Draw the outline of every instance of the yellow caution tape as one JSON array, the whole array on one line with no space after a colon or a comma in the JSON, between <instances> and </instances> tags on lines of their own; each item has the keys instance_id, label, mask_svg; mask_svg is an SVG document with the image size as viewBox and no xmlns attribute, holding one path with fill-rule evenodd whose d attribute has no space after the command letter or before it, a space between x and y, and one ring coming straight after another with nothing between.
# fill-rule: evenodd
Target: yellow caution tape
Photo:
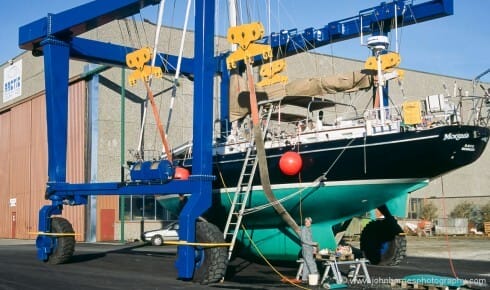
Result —
<instances>
[{"instance_id":1,"label":"yellow caution tape","mask_svg":"<svg viewBox=\"0 0 490 290\"><path fill-rule=\"evenodd\" d=\"M82 234L72 233L59 233L41 232L28 232L28 234L33 235L37 235L54 236L79 236Z\"/></svg>"},{"instance_id":2,"label":"yellow caution tape","mask_svg":"<svg viewBox=\"0 0 490 290\"><path fill-rule=\"evenodd\" d=\"M165 244L172 245L183 245L192 246L211 247L227 247L231 245L231 243L201 243L182 241L167 241L163 243Z\"/></svg>"}]
</instances>

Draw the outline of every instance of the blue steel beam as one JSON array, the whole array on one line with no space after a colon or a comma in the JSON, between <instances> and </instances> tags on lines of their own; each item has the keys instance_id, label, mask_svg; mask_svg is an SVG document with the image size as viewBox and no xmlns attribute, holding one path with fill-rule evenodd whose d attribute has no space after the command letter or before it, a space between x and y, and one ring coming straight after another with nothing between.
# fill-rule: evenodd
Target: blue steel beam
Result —
<instances>
[{"instance_id":1,"label":"blue steel beam","mask_svg":"<svg viewBox=\"0 0 490 290\"><path fill-rule=\"evenodd\" d=\"M272 45L274 59L279 59L333 43L355 38L361 36L361 21L363 34L380 33L380 27L384 28L383 34L392 28L395 15L395 6L397 11L398 25L400 27L422 22L453 14L453 0L435 0L414 5L401 0L388 3L384 2L377 6L359 11L358 15L329 23L321 28L307 28L301 32L296 29L282 30L265 37L259 42ZM158 3L160 0L142 1L128 0L122 1L109 0L105 1L95 1L58 14L51 14L30 24L21 27L19 31L19 47L34 51L42 49L39 44L42 39L52 35L58 38L70 38L107 22L108 18L112 20L139 12L139 3L142 7ZM71 55L75 58L94 62L119 66L125 66L125 56L127 52L132 52L134 48L78 38L66 39L72 44ZM156 63L167 69L167 72L173 72L173 68L176 67L177 56L165 55L170 66L166 66L158 58ZM192 59L183 59L182 74L192 74ZM103 12L108 11L112 13L107 17L96 17L95 8ZM222 67L213 63L216 73L228 73ZM91 15L84 17L76 17L78 13L82 13L91 9ZM259 65L263 63L261 56L257 56L253 65ZM225 53L217 57L216 63L221 62L229 53ZM70 21L76 28L72 28L64 21L68 18L76 19ZM116 7L112 9L113 1L117 3Z\"/></svg>"},{"instance_id":2,"label":"blue steel beam","mask_svg":"<svg viewBox=\"0 0 490 290\"><path fill-rule=\"evenodd\" d=\"M62 182L66 181L66 155L67 139L68 117L68 99L67 95L68 89L69 67L69 48L66 43L52 39L47 39L42 42L45 52L44 62L45 70L46 111L47 119L48 149L48 182Z\"/></svg>"},{"instance_id":3,"label":"blue steel beam","mask_svg":"<svg viewBox=\"0 0 490 290\"><path fill-rule=\"evenodd\" d=\"M361 36L361 21L362 23L362 34L372 34L385 33L394 27L395 9L398 21L397 20L398 27L401 27L442 17L452 15L453 13L453 0L435 0L414 5L406 3L406 1L397 0L389 3L384 2L377 6L367 9L361 10L357 16L331 22L322 28L308 28L301 32L296 29L286 30L282 30L278 33L272 33L268 36L263 38L260 42L266 44L270 44L273 50L274 59L279 59L333 43L355 38ZM255 59L255 65L263 64L260 56Z\"/></svg>"},{"instance_id":4,"label":"blue steel beam","mask_svg":"<svg viewBox=\"0 0 490 290\"><path fill-rule=\"evenodd\" d=\"M91 40L78 37L73 37L70 42L70 54L71 58L83 61L90 60L90 62L113 66L126 67L126 54L135 50L135 48L98 41ZM161 53L160 52L156 59L155 65L163 68L167 72L173 72L176 66L177 66L178 56ZM183 57L181 65L181 73L187 75L193 74L194 67L194 63L193 59Z\"/></svg>"},{"instance_id":5,"label":"blue steel beam","mask_svg":"<svg viewBox=\"0 0 490 290\"><path fill-rule=\"evenodd\" d=\"M144 195L167 194L177 194L190 192L196 189L201 181L201 179L191 175L191 180L172 180L171 182L163 184L161 183L139 183L133 182L129 183L121 182L103 182L93 183L73 184L60 182L49 184L46 191L46 197L48 198L54 194L61 197L96 195Z\"/></svg>"},{"instance_id":6,"label":"blue steel beam","mask_svg":"<svg viewBox=\"0 0 490 290\"><path fill-rule=\"evenodd\" d=\"M76 36L117 19L124 18L139 13L142 8L160 3L160 0L106 0L102 1L93 1L65 11L55 14L49 14L45 17L19 28L19 47L26 50L33 50L38 48L42 40L49 36L63 39L67 37Z\"/></svg>"},{"instance_id":7,"label":"blue steel beam","mask_svg":"<svg viewBox=\"0 0 490 290\"><path fill-rule=\"evenodd\" d=\"M193 112L193 151L192 172L193 176L200 178L200 182L194 187L192 194L179 216L179 224L184 225L179 230L179 237L184 240L195 241L195 220L211 206L212 186L212 149L213 127L213 88L215 69L214 54L215 0L195 1L195 18L196 28L194 42L194 89ZM179 246L176 264L179 272L179 278L191 278L194 270L195 256L195 248L188 246Z\"/></svg>"},{"instance_id":8,"label":"blue steel beam","mask_svg":"<svg viewBox=\"0 0 490 290\"><path fill-rule=\"evenodd\" d=\"M160 2L153 0L99 0L56 14L50 14L46 17L20 28L19 33L19 44L21 48L32 50L34 54L44 54L45 68L48 143L48 182L45 196L52 201L51 205L44 206L40 212L39 230L50 231L49 217L53 214L60 214L65 202L73 205L86 204L88 195L168 194L175 193L191 193L191 197L183 209L179 217L181 225L179 236L184 240L191 242L195 241L195 220L211 206L212 184L212 144L213 122L212 116L213 98L213 82L214 74L217 70L214 55L214 20L215 0L197 0L195 21L196 25L194 59L184 59L183 72L194 75L193 155L193 173L187 181L172 181L167 184L138 184L112 183L70 184L66 182L66 156L68 113L68 77L69 59L73 58L86 61L125 66L126 53L132 51L131 48L77 38L77 35L115 19L137 13L141 7ZM178 248L177 266L179 279L192 279L196 262L194 248L189 246L182 246ZM38 237L38 256L45 261L55 245L51 237ZM161 56L175 66L177 56Z\"/></svg>"}]
</instances>

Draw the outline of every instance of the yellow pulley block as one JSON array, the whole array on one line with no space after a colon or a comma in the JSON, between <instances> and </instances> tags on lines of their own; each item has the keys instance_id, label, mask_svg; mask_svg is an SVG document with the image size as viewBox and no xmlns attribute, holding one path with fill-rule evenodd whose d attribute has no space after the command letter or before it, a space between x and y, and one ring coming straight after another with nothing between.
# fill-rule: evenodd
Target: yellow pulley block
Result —
<instances>
[{"instance_id":1,"label":"yellow pulley block","mask_svg":"<svg viewBox=\"0 0 490 290\"><path fill-rule=\"evenodd\" d=\"M280 59L282 60L278 60L262 65L260 71L260 76L264 78L270 78L278 73L282 72L286 66L286 63L284 59Z\"/></svg>"},{"instance_id":2,"label":"yellow pulley block","mask_svg":"<svg viewBox=\"0 0 490 290\"><path fill-rule=\"evenodd\" d=\"M281 75L278 75L278 73L282 72L286 66L286 63L284 59L279 60L275 61L262 65L262 66L260 70L260 75L263 79L259 82L256 84L260 86L265 86L274 84L279 83L286 83L289 77Z\"/></svg>"},{"instance_id":3,"label":"yellow pulley block","mask_svg":"<svg viewBox=\"0 0 490 290\"><path fill-rule=\"evenodd\" d=\"M403 79L405 72L404 70L396 69L389 69L384 72L383 75L384 80L386 81L394 79Z\"/></svg>"},{"instance_id":4,"label":"yellow pulley block","mask_svg":"<svg viewBox=\"0 0 490 290\"><path fill-rule=\"evenodd\" d=\"M251 43L262 38L264 33L264 29L263 25L259 22L253 22L255 23L244 24L239 26L231 27L228 30L227 38L228 42L236 44L243 50L247 49L250 43Z\"/></svg>"},{"instance_id":5,"label":"yellow pulley block","mask_svg":"<svg viewBox=\"0 0 490 290\"><path fill-rule=\"evenodd\" d=\"M249 63L253 62L253 58L258 55L262 55L263 59L269 59L272 55L272 50L270 45L256 44L254 41L261 39L264 33L264 26L259 22L252 23L228 28L227 40L231 43L238 45L238 49L227 57L227 69L237 68L235 63L242 60Z\"/></svg>"},{"instance_id":6,"label":"yellow pulley block","mask_svg":"<svg viewBox=\"0 0 490 290\"><path fill-rule=\"evenodd\" d=\"M130 69L137 69L141 70L145 64L146 63L151 59L151 50L149 47L145 47L140 49L133 52L127 54L126 57L126 63Z\"/></svg>"},{"instance_id":7,"label":"yellow pulley block","mask_svg":"<svg viewBox=\"0 0 490 290\"><path fill-rule=\"evenodd\" d=\"M404 75L405 75L405 71L403 70L397 69L395 70L398 76L398 78L403 79Z\"/></svg>"},{"instance_id":8,"label":"yellow pulley block","mask_svg":"<svg viewBox=\"0 0 490 290\"><path fill-rule=\"evenodd\" d=\"M126 54L126 63L128 67L135 70L128 76L129 85L134 86L137 82L137 80L141 79L146 82L149 81L151 75L160 79L163 75L162 71L160 67L154 67L144 64L151 60L151 55L152 51L149 47L145 47L130 53Z\"/></svg>"},{"instance_id":9,"label":"yellow pulley block","mask_svg":"<svg viewBox=\"0 0 490 290\"><path fill-rule=\"evenodd\" d=\"M130 86L134 86L137 82L137 80L142 79L146 82L148 82L150 78L150 74L157 78L162 78L163 74L161 68L159 67L153 67L145 65L142 69L143 70L136 70L131 73L128 77L128 81L130 85Z\"/></svg>"},{"instance_id":10,"label":"yellow pulley block","mask_svg":"<svg viewBox=\"0 0 490 290\"><path fill-rule=\"evenodd\" d=\"M401 61L401 56L397 53L391 52L386 54L380 55L381 59L381 69L384 70L386 69L395 67L399 65ZM365 69L372 70L377 70L377 61L375 56L371 56L366 60L365 65Z\"/></svg>"}]
</instances>

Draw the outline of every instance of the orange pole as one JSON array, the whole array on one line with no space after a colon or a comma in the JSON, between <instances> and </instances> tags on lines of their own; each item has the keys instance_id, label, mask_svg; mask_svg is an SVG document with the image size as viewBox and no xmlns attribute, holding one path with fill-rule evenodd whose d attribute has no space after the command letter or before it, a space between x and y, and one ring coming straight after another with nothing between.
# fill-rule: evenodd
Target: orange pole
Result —
<instances>
[{"instance_id":1,"label":"orange pole","mask_svg":"<svg viewBox=\"0 0 490 290\"><path fill-rule=\"evenodd\" d=\"M154 116L158 129L165 152L167 156L168 161L172 162L172 157L163 127L155 102L153 94L150 88L148 83L145 81L143 81L145 85L150 102Z\"/></svg>"}]
</instances>

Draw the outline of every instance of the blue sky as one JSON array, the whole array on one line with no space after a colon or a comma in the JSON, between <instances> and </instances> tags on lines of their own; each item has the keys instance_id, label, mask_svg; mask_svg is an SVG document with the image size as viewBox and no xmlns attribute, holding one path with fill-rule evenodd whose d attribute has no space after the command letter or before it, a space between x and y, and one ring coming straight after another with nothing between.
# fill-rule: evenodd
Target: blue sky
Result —
<instances>
[{"instance_id":1,"label":"blue sky","mask_svg":"<svg viewBox=\"0 0 490 290\"><path fill-rule=\"evenodd\" d=\"M471 79L490 68L490 20L489 22L490 0L454 0L454 15L406 27L400 31L400 50L402 57L401 67L416 70ZM258 16L250 17L254 21L261 20L267 29L270 23L271 31L296 28L300 31L308 27L320 28L332 21L354 16L360 11L380 4L381 0L269 0L241 0L248 5L248 11ZM29 0L16 0L14 1L4 1L0 14L3 24L3 39L0 54L0 63L4 63L22 52L18 47L18 27L45 16L49 13L56 13L89 2L88 0L51 0L47 1ZM327 46L319 51L355 59L365 59L369 53L365 47L361 47L358 38ZM183 23L185 0L166 0L165 24L179 26ZM144 10L142 18L154 18L157 13L157 5ZM217 26L223 30L228 26L227 16L219 18ZM227 15L226 5L220 5L220 15ZM269 1L272 3L270 17L267 12L266 5ZM244 21L250 20L246 11L243 15ZM490 82L490 78L488 74L482 81ZM226 0L219 0L219 4L224 4ZM415 4L429 0L418 0Z\"/></svg>"}]
</instances>

